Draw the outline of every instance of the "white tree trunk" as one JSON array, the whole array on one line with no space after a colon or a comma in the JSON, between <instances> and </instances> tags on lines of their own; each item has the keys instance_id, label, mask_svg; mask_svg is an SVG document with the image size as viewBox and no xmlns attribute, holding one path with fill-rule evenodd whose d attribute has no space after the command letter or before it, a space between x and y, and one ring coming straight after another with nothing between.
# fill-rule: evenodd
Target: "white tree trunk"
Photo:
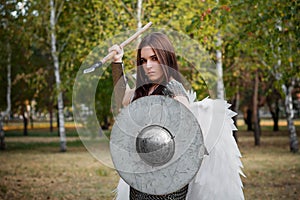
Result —
<instances>
[{"instance_id":1,"label":"white tree trunk","mask_svg":"<svg viewBox=\"0 0 300 200\"><path fill-rule=\"evenodd\" d=\"M7 49L8 53L7 64L7 83L8 81L7 88L7 108L5 112L8 116L10 115L11 107L11 60L12 52L11 47L9 42L7 42Z\"/></svg>"},{"instance_id":2,"label":"white tree trunk","mask_svg":"<svg viewBox=\"0 0 300 200\"><path fill-rule=\"evenodd\" d=\"M63 96L60 88L61 80L60 82L59 64L58 53L56 49L56 35L55 31L56 21L56 10L54 4L54 0L50 0L50 15L51 35L51 51L54 65L54 69L56 82L56 86L58 93L57 101L58 105L58 114L60 141L60 147L62 152L66 151L67 147L66 146L66 137L65 130L64 119L63 106L64 108L63 101Z\"/></svg>"},{"instance_id":3,"label":"white tree trunk","mask_svg":"<svg viewBox=\"0 0 300 200\"><path fill-rule=\"evenodd\" d=\"M8 116L9 119L11 108L11 60L12 52L11 47L9 42L7 42L7 51L8 55L7 60L7 93L6 97L7 101L7 106L6 111L2 114L1 112L0 115L0 149L3 150L4 150L6 146L5 141L5 133L3 129L4 119L5 116Z\"/></svg>"},{"instance_id":4,"label":"white tree trunk","mask_svg":"<svg viewBox=\"0 0 300 200\"><path fill-rule=\"evenodd\" d=\"M141 18L142 14L142 0L138 0L137 5L137 23L138 31L142 26L142 22Z\"/></svg>"},{"instance_id":5,"label":"white tree trunk","mask_svg":"<svg viewBox=\"0 0 300 200\"><path fill-rule=\"evenodd\" d=\"M286 116L288 128L290 135L290 150L295 153L298 152L299 148L299 146L296 129L294 123L294 112L293 105L292 92L294 88L294 80L292 80L292 82L289 86L283 85L283 88L285 92L285 104Z\"/></svg>"},{"instance_id":6,"label":"white tree trunk","mask_svg":"<svg viewBox=\"0 0 300 200\"><path fill-rule=\"evenodd\" d=\"M295 79L293 76L291 79L291 83L287 89L286 101L287 115L287 119L288 127L290 135L290 148L291 152L295 153L299 151L299 144L297 136L296 128L294 124L294 118L293 99L292 94L295 84ZM290 38L289 45L290 57L289 62L291 70L292 68L293 70L294 66L292 59L293 52L292 47L292 41L293 41L290 34L289 35L289 40Z\"/></svg>"},{"instance_id":7,"label":"white tree trunk","mask_svg":"<svg viewBox=\"0 0 300 200\"><path fill-rule=\"evenodd\" d=\"M217 98L220 99L224 99L224 89L223 76L222 59L222 53L221 49L222 42L220 41L222 41L219 31L217 34L217 38L216 49L217 47L216 54L216 62L217 80Z\"/></svg>"},{"instance_id":8,"label":"white tree trunk","mask_svg":"<svg viewBox=\"0 0 300 200\"><path fill-rule=\"evenodd\" d=\"M142 27L142 0L138 0L137 3L137 30L140 30ZM138 45L141 41L141 34L138 38Z\"/></svg>"},{"instance_id":9,"label":"white tree trunk","mask_svg":"<svg viewBox=\"0 0 300 200\"><path fill-rule=\"evenodd\" d=\"M293 101L292 94L295 84L295 78L293 77L292 76L291 81L288 85L283 85L283 89L285 93L285 104L286 116L288 128L290 135L290 151L294 153L298 152L299 148L299 145L297 135L296 128L294 124L294 116ZM289 35L290 43L289 41L290 58L292 58L291 35ZM292 69L294 68L292 59L289 59L290 68Z\"/></svg>"}]
</instances>

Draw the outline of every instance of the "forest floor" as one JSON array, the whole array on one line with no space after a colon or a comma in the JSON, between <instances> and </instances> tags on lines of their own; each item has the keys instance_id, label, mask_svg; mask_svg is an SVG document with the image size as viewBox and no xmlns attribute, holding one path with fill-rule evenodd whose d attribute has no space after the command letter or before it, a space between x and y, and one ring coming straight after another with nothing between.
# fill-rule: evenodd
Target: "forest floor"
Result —
<instances>
[{"instance_id":1,"label":"forest floor","mask_svg":"<svg viewBox=\"0 0 300 200\"><path fill-rule=\"evenodd\" d=\"M50 133L48 129L37 128L28 130L29 136L22 136L22 130L6 130L6 150L0 152L0 199L7 200L48 199L55 200L65 199L96 200L111 200L114 196L113 190L117 187L118 176L115 170L106 166L94 158L85 148L77 135L76 130L71 128L67 129L67 142L68 147L67 152L63 153L59 152L59 139L56 132ZM240 150L243 156L242 161L244 165L243 171L248 178L242 178L244 185L244 193L246 199L300 199L300 153L293 154L289 150L289 139L287 130L281 126L279 132L272 132L268 126L263 128L260 146L254 146L253 132L246 131L245 127L241 126L238 136ZM298 133L300 128L298 125L297 127Z\"/></svg>"}]
</instances>

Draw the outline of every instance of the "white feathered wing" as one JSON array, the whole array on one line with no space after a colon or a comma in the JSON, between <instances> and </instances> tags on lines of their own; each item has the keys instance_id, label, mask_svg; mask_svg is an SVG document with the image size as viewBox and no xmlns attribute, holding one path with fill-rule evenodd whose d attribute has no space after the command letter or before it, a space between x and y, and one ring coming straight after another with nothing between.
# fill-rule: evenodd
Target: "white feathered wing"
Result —
<instances>
[{"instance_id":1,"label":"white feathered wing","mask_svg":"<svg viewBox=\"0 0 300 200\"><path fill-rule=\"evenodd\" d=\"M242 164L240 159L241 155L233 136L233 130L237 130L233 123L232 117L236 114L229 109L230 105L225 100L214 100L207 98L197 102L191 103L191 110L197 118L203 133L204 143L208 151L208 155L204 157L201 167L194 179L189 185L189 189L187 197L187 200L216 200L221 199L227 200L244 199L243 190L242 191L243 186L240 175L244 175L241 170Z\"/></svg>"}]
</instances>

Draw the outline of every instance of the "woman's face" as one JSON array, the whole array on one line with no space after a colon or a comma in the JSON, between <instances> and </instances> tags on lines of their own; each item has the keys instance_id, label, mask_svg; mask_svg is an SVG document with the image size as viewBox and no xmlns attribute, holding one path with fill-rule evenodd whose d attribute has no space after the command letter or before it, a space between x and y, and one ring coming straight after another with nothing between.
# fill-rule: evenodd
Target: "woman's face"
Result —
<instances>
[{"instance_id":1,"label":"woman's face","mask_svg":"<svg viewBox=\"0 0 300 200\"><path fill-rule=\"evenodd\" d=\"M141 62L146 75L152 82L158 83L162 80L164 75L163 72L162 68L155 53L151 47L150 46L146 46L141 49Z\"/></svg>"}]
</instances>

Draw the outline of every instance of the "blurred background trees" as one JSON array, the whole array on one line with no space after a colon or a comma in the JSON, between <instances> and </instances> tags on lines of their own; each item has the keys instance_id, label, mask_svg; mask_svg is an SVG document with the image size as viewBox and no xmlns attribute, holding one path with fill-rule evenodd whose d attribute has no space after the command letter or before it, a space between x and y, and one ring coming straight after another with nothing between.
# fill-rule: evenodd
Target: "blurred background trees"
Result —
<instances>
[{"instance_id":1,"label":"blurred background trees","mask_svg":"<svg viewBox=\"0 0 300 200\"><path fill-rule=\"evenodd\" d=\"M26 1L13 1L2 1L0 5L1 25L0 36L0 78L1 82L0 93L0 109L4 119L23 118L25 135L28 122L33 126L33 121L47 116L50 130L53 131L53 122L57 118L58 104L57 97L61 92L64 108L64 114L67 119L72 117L72 90L76 75L83 61L90 51L103 41L127 30L137 30L139 20L144 24L153 21L153 26L164 26L187 35L205 48L214 62L222 64L220 77L226 89L223 97L233 104L231 108L240 114L247 124L249 129L254 131L255 145L260 145L260 117L261 109L267 107L274 122L274 131L278 130L278 119L283 117L287 119L290 135L290 148L292 152L298 151L298 141L293 119L299 117L300 45L300 3L295 0L285 2L277 0L273 1L227 0L220 1L210 0L193 1L187 0L177 0L173 1L157 0L131 1L127 0L119 1L77 1L53 1L56 12L55 22L56 48L59 64L60 86L56 87L54 62L51 50L50 0ZM98 118L102 127L108 128L112 118L110 110L112 88L110 72L108 68L106 74L99 83L95 99ZM190 69L183 68L183 73L197 93L199 99L204 98L208 93L201 75ZM188 66L188 62L179 58L181 66ZM139 12L138 5L142 5ZM11 82L11 95L9 90Z\"/></svg>"}]
</instances>

